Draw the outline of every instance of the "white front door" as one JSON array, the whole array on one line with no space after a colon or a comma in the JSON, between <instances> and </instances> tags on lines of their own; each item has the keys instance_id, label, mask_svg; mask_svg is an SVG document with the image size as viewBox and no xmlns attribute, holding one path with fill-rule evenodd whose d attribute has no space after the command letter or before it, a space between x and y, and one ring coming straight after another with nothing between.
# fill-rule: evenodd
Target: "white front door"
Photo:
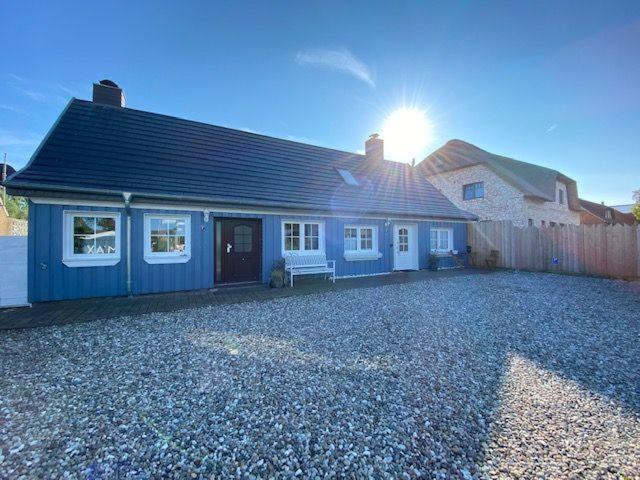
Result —
<instances>
[{"instance_id":1,"label":"white front door","mask_svg":"<svg viewBox=\"0 0 640 480\"><path fill-rule=\"evenodd\" d=\"M417 226L414 224L394 224L394 270L419 270L418 257Z\"/></svg>"}]
</instances>

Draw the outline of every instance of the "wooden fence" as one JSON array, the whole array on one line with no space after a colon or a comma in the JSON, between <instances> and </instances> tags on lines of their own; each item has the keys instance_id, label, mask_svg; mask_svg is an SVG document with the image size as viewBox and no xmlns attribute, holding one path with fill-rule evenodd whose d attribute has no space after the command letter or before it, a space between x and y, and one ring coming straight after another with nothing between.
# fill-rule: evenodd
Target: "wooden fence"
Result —
<instances>
[{"instance_id":1,"label":"wooden fence","mask_svg":"<svg viewBox=\"0 0 640 480\"><path fill-rule=\"evenodd\" d=\"M468 242L472 250L471 261L478 266L484 266L491 250L499 250L498 267L540 271L555 271L629 279L640 278L640 227L625 225L606 226L606 225L581 226L530 227L520 228L515 226L509 221L484 221L470 224L468 230Z\"/></svg>"}]
</instances>

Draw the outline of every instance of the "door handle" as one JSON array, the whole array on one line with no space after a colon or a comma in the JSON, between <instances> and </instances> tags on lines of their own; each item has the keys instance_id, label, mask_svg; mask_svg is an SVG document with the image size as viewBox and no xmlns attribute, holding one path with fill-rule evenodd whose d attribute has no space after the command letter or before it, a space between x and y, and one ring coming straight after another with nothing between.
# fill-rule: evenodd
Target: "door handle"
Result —
<instances>
[{"instance_id":1,"label":"door handle","mask_svg":"<svg viewBox=\"0 0 640 480\"><path fill-rule=\"evenodd\" d=\"M229 254L231 252L232 246L231 244L227 243L226 248L226 253Z\"/></svg>"}]
</instances>

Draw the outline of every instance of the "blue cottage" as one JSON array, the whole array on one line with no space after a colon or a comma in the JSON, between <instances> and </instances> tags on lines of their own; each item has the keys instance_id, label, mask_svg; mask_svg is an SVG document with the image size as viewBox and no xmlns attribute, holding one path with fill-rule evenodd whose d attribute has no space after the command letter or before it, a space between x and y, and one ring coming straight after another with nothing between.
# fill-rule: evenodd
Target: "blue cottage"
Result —
<instances>
[{"instance_id":1,"label":"blue cottage","mask_svg":"<svg viewBox=\"0 0 640 480\"><path fill-rule=\"evenodd\" d=\"M25 168L11 176L6 183L9 193L29 197L28 268L30 302L204 289L225 283L267 282L274 262L288 255L324 254L336 262L337 277L371 275L394 271L427 268L429 253L465 249L467 223L477 217L457 208L410 165L386 161L383 156L383 140L374 134L366 141L364 156L123 107L123 91L111 81L95 84L92 102L72 98Z\"/></svg>"}]
</instances>

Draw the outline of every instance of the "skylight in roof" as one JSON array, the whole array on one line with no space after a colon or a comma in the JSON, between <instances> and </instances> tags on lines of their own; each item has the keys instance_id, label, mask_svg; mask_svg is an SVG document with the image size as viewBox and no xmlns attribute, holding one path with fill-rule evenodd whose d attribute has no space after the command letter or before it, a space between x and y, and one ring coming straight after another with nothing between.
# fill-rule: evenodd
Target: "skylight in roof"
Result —
<instances>
[{"instance_id":1,"label":"skylight in roof","mask_svg":"<svg viewBox=\"0 0 640 480\"><path fill-rule=\"evenodd\" d=\"M353 186L357 186L360 184L359 183L349 170L343 169L336 169L343 179L347 185Z\"/></svg>"}]
</instances>

